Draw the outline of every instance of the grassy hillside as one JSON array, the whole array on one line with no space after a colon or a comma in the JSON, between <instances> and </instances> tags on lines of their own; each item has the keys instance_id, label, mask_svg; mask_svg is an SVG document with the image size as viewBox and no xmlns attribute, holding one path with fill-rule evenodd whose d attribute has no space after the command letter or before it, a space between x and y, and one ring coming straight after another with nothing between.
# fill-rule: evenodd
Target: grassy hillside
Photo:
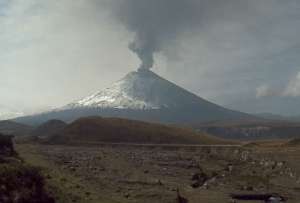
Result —
<instances>
[{"instance_id":1,"label":"grassy hillside","mask_svg":"<svg viewBox=\"0 0 300 203\"><path fill-rule=\"evenodd\" d=\"M87 117L86 117L77 120L65 127L62 131L51 137L49 141L53 143L80 142L101 142L124 143L136 143L159 144L218 144L227 143L220 139L212 137L204 133L197 133L190 129L180 128L163 125L124 119L116 118Z\"/></svg>"}]
</instances>

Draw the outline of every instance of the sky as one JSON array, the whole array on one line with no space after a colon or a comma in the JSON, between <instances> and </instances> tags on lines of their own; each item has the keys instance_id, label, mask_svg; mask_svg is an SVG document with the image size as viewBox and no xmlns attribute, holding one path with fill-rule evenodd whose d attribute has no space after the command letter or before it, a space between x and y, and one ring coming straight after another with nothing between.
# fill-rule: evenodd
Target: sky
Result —
<instances>
[{"instance_id":1,"label":"sky","mask_svg":"<svg viewBox=\"0 0 300 203\"><path fill-rule=\"evenodd\" d=\"M27 114L59 107L105 88L131 71L141 68L150 69L171 81L204 98L221 105L239 110L254 113L269 112L289 115L299 113L297 107L300 101L300 0L243 0L183 0L71 0L0 0L0 109L8 109Z\"/></svg>"}]
</instances>

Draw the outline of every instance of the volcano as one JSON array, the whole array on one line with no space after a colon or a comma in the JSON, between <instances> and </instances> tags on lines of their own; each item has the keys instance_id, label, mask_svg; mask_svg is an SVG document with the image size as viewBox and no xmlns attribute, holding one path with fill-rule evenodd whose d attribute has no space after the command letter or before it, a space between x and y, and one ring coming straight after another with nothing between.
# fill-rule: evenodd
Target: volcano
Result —
<instances>
[{"instance_id":1,"label":"volcano","mask_svg":"<svg viewBox=\"0 0 300 203\"><path fill-rule=\"evenodd\" d=\"M59 119L68 122L72 121L80 117L89 116L95 116L127 118L132 119L146 121L166 123L178 123L182 124L203 122L220 120L237 119L242 119L251 117L250 115L243 113L227 109L212 103L186 90L148 70L140 70L131 72L122 79L114 83L109 87L94 94L60 108L58 108L53 111L27 117L18 118L17 121L29 124L38 124L47 120L54 119Z\"/></svg>"}]
</instances>

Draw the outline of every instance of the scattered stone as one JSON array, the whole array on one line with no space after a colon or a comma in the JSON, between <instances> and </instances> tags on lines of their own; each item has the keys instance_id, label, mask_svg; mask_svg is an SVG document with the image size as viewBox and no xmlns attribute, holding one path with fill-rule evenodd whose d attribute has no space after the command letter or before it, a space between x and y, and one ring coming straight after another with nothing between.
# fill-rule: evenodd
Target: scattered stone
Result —
<instances>
[{"instance_id":1,"label":"scattered stone","mask_svg":"<svg viewBox=\"0 0 300 203\"><path fill-rule=\"evenodd\" d=\"M125 193L124 196L125 198L129 198L130 196L130 194L129 193Z\"/></svg>"},{"instance_id":2,"label":"scattered stone","mask_svg":"<svg viewBox=\"0 0 300 203\"><path fill-rule=\"evenodd\" d=\"M158 185L162 186L164 184L160 181L162 180L159 180L157 181Z\"/></svg>"},{"instance_id":3,"label":"scattered stone","mask_svg":"<svg viewBox=\"0 0 300 203\"><path fill-rule=\"evenodd\" d=\"M226 168L226 171L231 172L233 171L233 164L228 164Z\"/></svg>"},{"instance_id":4,"label":"scattered stone","mask_svg":"<svg viewBox=\"0 0 300 203\"><path fill-rule=\"evenodd\" d=\"M194 181L191 186L194 188L198 188L204 185L209 178L208 175L202 172L201 173L197 173L193 175L192 180L193 181Z\"/></svg>"}]
</instances>

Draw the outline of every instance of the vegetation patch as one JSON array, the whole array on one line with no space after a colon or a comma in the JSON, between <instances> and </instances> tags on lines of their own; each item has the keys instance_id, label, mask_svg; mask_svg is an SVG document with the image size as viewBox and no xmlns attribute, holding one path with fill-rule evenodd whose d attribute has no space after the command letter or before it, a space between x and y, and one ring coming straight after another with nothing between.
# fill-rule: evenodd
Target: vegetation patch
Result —
<instances>
[{"instance_id":1,"label":"vegetation patch","mask_svg":"<svg viewBox=\"0 0 300 203\"><path fill-rule=\"evenodd\" d=\"M13 147L12 136L6 136L0 135L0 193L0 203L12 203L10 202L18 203L55 203L54 199L50 197L47 193L44 188L44 179L40 172L40 170L25 163L19 158Z\"/></svg>"}]
</instances>

